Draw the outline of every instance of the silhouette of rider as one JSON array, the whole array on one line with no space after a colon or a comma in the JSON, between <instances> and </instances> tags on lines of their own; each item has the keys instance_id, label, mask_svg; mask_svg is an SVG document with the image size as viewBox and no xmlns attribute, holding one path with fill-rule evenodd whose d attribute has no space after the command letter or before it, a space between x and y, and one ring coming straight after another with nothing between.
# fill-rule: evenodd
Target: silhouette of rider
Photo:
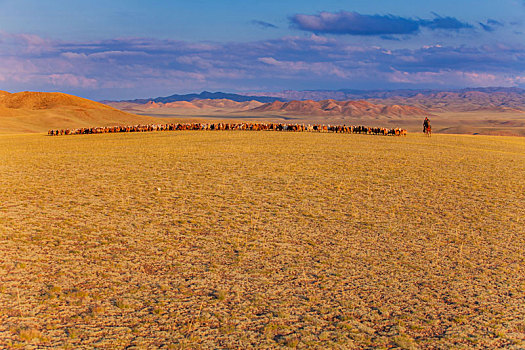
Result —
<instances>
[{"instance_id":1,"label":"silhouette of rider","mask_svg":"<svg viewBox=\"0 0 525 350\"><path fill-rule=\"evenodd\" d=\"M428 118L429 117L425 117L425 119L423 125L423 132L426 132L427 129L430 124L430 122Z\"/></svg>"}]
</instances>

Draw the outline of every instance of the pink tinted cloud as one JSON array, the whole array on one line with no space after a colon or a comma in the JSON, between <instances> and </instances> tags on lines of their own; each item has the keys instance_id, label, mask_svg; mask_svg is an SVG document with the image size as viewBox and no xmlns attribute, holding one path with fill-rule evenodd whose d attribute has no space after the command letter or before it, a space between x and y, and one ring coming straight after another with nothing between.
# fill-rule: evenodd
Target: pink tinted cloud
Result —
<instances>
[{"instance_id":1,"label":"pink tinted cloud","mask_svg":"<svg viewBox=\"0 0 525 350\"><path fill-rule=\"evenodd\" d=\"M97 96L99 89L135 91L134 95L142 95L141 90L154 87L167 93L220 87L237 89L241 86L271 86L273 90L289 89L299 85L314 89L320 86L357 87L362 83L384 89L393 86L447 86L484 85L524 86L525 82L525 47L504 45L485 45L480 47L427 45L417 49L395 49L376 46L357 45L316 35L308 37L286 37L264 41L237 43L191 43L182 41L141 38L123 38L101 41L69 42L47 40L34 35L13 35L0 32L0 79L4 89L47 89L84 92L87 97Z\"/></svg>"}]
</instances>

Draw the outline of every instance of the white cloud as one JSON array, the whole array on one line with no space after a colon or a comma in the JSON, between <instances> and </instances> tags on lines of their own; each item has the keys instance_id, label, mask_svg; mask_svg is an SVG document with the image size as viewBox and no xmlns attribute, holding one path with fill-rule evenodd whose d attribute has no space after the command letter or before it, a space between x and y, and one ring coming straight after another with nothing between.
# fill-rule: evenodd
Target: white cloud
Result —
<instances>
[{"instance_id":1,"label":"white cloud","mask_svg":"<svg viewBox=\"0 0 525 350\"><path fill-rule=\"evenodd\" d=\"M54 86L63 87L85 88L92 89L97 88L98 84L96 79L88 78L83 76L71 74L52 74L47 77Z\"/></svg>"}]
</instances>

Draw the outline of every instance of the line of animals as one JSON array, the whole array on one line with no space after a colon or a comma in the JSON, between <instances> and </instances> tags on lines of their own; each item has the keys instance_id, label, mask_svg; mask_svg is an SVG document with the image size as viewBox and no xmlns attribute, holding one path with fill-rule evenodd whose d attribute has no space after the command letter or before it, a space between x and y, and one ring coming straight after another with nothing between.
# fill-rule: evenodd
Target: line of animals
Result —
<instances>
[{"instance_id":1,"label":"line of animals","mask_svg":"<svg viewBox=\"0 0 525 350\"><path fill-rule=\"evenodd\" d=\"M353 133L392 136L406 136L407 132L405 129L395 128L390 129L379 127L329 125L313 124L315 125L271 123L177 123L175 124L157 124L124 126L98 127L71 129L49 130L47 134L51 136L64 135L93 134L108 133L135 132L164 131L187 130L250 130L259 131L266 130L275 131L320 132Z\"/></svg>"}]
</instances>

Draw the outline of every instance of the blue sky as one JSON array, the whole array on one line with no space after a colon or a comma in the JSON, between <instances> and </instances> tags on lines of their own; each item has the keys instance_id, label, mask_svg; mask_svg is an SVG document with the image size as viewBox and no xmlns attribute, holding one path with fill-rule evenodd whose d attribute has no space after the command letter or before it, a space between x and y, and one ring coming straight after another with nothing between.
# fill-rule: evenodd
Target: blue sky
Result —
<instances>
[{"instance_id":1,"label":"blue sky","mask_svg":"<svg viewBox=\"0 0 525 350\"><path fill-rule=\"evenodd\" d=\"M31 90L61 91L96 99L113 99L158 96L204 90L242 92L293 89L329 89L458 88L470 86L525 86L525 0L472 0L410 1L398 0L310 1L200 0L186 1L90 0L0 0L0 89L11 91Z\"/></svg>"}]
</instances>

